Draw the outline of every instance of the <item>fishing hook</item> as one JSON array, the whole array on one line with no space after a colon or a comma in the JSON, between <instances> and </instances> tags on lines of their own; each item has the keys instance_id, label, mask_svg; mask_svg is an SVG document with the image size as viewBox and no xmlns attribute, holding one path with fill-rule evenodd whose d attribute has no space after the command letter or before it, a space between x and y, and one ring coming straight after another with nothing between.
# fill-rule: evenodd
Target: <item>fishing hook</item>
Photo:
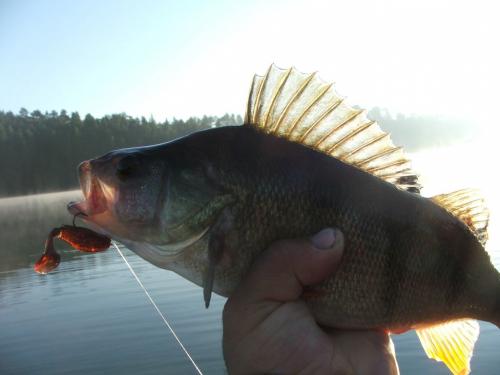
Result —
<instances>
[{"instance_id":1,"label":"fishing hook","mask_svg":"<svg viewBox=\"0 0 500 375\"><path fill-rule=\"evenodd\" d=\"M75 214L74 213L73 218L72 224L75 228L76 226L75 221L78 216L83 216L87 217L88 215L82 212L79 212Z\"/></svg>"}]
</instances>

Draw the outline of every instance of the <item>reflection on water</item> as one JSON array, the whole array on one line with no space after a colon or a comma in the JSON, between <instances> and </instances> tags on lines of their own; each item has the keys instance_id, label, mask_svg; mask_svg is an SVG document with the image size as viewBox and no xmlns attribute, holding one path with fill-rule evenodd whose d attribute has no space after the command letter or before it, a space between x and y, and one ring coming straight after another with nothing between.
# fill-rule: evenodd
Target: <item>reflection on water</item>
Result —
<instances>
[{"instance_id":1,"label":"reflection on water","mask_svg":"<svg viewBox=\"0 0 500 375\"><path fill-rule=\"evenodd\" d=\"M65 209L67 202L78 198L79 192L60 193L0 200L0 252L3 258L0 267L0 374L13 374L120 373L125 374L196 373L130 274L126 266L113 249L97 254L82 254L67 248L61 252L62 262L54 273L44 276L33 273L32 266L42 250L49 229L71 221ZM125 249L125 255L204 373L209 374L225 373L221 350L221 314L225 299L215 296L209 309L205 310L200 288L170 272L152 266ZM500 211L500 204L494 193L493 176L484 175L489 166L482 164L483 173L476 171L477 160L452 148L413 155L416 168L421 171L426 188L423 193L430 195L472 185L484 189L492 212L490 249L499 249L497 216ZM413 331L393 337L402 374L450 374L445 367L427 359ZM482 330L472 363L474 374L495 374L500 366L498 351L500 333L495 326L481 323ZM62 242L57 242L58 250L64 246Z\"/></svg>"},{"instance_id":2,"label":"reflection on water","mask_svg":"<svg viewBox=\"0 0 500 375\"><path fill-rule=\"evenodd\" d=\"M93 258L100 258L99 262L89 261L92 256L83 256L74 261L63 263L55 273L46 277L34 274L30 269L19 270L16 275L17 282L1 287L1 300L0 365L1 373L50 374L83 373L120 373L125 374L152 373L194 373L192 367L143 294L115 252L110 251ZM159 307L167 316L174 328L196 360L207 373L221 373L223 369L220 345L221 328L219 315L223 302L221 298L214 299L214 309L205 312L199 290L171 274L157 269L134 256L130 261L155 299Z\"/></svg>"}]
</instances>

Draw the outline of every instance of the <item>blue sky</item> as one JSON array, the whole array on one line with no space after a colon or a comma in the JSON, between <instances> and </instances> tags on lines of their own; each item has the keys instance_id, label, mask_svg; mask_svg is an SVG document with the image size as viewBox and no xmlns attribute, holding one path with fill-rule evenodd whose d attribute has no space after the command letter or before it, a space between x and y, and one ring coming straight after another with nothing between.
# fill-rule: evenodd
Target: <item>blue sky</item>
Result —
<instances>
[{"instance_id":1,"label":"blue sky","mask_svg":"<svg viewBox=\"0 0 500 375\"><path fill-rule=\"evenodd\" d=\"M18 111L20 107L45 110L61 109L101 115L123 111L135 116L153 116L158 119L230 112L242 113L253 72L263 73L272 61L283 67L293 65L304 71L319 71L322 77L336 82L338 91L353 103L368 107L376 105L407 113L434 113L457 118L481 118L483 123L493 116L498 100L497 88L500 84L498 40L500 33L494 2L476 1L473 7L458 1L299 1L27 1L0 0L0 109Z\"/></svg>"},{"instance_id":2,"label":"blue sky","mask_svg":"<svg viewBox=\"0 0 500 375\"><path fill-rule=\"evenodd\" d=\"M67 108L73 110L89 111L101 114L127 110L126 104L131 100L148 101L147 88L155 85L159 75L168 75L171 81L177 81L179 73L185 70L186 66L197 59L211 41L220 37L221 28L217 20L221 7L229 15L230 8L220 1L216 9L206 2L172 1L167 2L139 1L13 1L0 3L0 65L0 105L6 109L17 109L20 105L32 109Z\"/></svg>"}]
</instances>

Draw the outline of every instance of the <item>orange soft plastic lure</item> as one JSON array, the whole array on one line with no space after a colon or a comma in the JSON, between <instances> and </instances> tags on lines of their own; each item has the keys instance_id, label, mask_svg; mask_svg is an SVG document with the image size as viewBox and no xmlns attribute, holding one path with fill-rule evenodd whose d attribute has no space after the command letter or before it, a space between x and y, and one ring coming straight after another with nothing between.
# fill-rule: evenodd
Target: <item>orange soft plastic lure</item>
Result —
<instances>
[{"instance_id":1,"label":"orange soft plastic lure","mask_svg":"<svg viewBox=\"0 0 500 375\"><path fill-rule=\"evenodd\" d=\"M39 260L35 263L34 270L39 273L46 274L54 270L60 264L60 256L55 249L53 239L58 238L66 242L79 251L92 253L104 251L110 247L111 243L111 239L86 228L67 225L53 229L49 234L45 244L45 250Z\"/></svg>"}]
</instances>

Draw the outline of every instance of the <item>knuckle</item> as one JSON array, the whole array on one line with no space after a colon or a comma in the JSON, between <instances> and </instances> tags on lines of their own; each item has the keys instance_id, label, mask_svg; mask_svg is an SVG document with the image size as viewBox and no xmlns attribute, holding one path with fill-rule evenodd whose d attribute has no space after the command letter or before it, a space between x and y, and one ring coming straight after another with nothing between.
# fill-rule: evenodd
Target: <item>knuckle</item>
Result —
<instances>
[{"instance_id":1,"label":"knuckle","mask_svg":"<svg viewBox=\"0 0 500 375\"><path fill-rule=\"evenodd\" d=\"M270 245L267 251L263 255L260 260L264 264L266 265L266 269L280 270L290 270L300 268L303 259L309 248L309 247L306 241L298 240L279 240Z\"/></svg>"},{"instance_id":2,"label":"knuckle","mask_svg":"<svg viewBox=\"0 0 500 375\"><path fill-rule=\"evenodd\" d=\"M295 253L307 246L304 241L298 240L278 240L271 245L268 250L268 255L279 260L286 259L293 257Z\"/></svg>"},{"instance_id":3,"label":"knuckle","mask_svg":"<svg viewBox=\"0 0 500 375\"><path fill-rule=\"evenodd\" d=\"M290 249L291 241L289 240L280 240L273 242L269 247L268 252L271 253L280 253L280 254L287 250L289 247Z\"/></svg>"}]
</instances>

